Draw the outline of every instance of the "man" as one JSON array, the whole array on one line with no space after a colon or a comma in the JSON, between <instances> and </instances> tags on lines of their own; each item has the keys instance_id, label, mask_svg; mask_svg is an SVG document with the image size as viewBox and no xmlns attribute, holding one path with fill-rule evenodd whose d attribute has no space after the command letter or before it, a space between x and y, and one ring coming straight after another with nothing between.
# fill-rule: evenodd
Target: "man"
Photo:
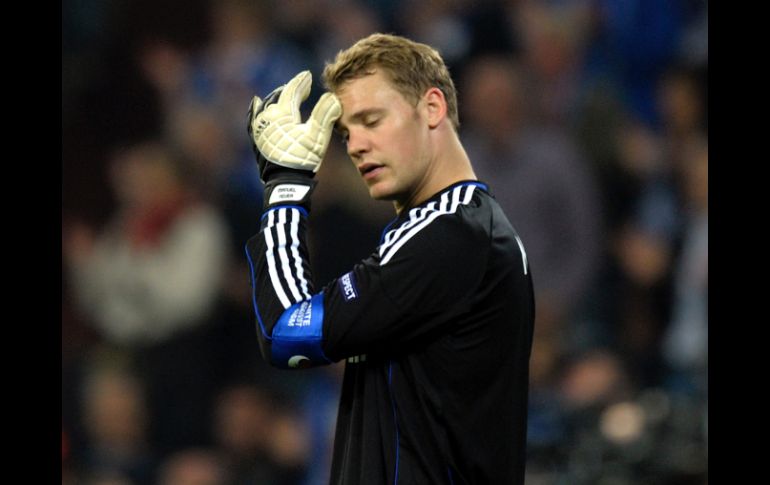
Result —
<instances>
[{"instance_id":1,"label":"man","mask_svg":"<svg viewBox=\"0 0 770 485\"><path fill-rule=\"evenodd\" d=\"M331 477L332 484L521 484L524 478L528 368L534 317L532 282L524 247L484 183L478 182L456 132L459 125L455 87L440 55L430 47L397 36L374 34L356 43L325 68L324 81L332 92L323 94L306 123L301 123L299 107L310 91L310 72L303 72L262 100L255 98L250 109L249 127L265 187L265 209L260 233L247 243L260 348L265 359L280 368L298 368L347 360L338 417ZM306 230L315 173L319 167L334 127L343 135L349 154L373 198L393 201L397 216L385 229L374 254L317 292L313 284L307 255Z\"/></svg>"}]
</instances>

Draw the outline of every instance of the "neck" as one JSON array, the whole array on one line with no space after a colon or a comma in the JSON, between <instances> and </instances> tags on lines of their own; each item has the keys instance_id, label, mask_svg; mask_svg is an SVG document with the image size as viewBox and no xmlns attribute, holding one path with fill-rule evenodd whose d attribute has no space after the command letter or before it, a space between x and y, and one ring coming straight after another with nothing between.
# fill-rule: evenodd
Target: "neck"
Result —
<instances>
[{"instance_id":1,"label":"neck","mask_svg":"<svg viewBox=\"0 0 770 485\"><path fill-rule=\"evenodd\" d=\"M405 210L420 204L445 188L457 182L477 179L468 156L461 143L457 134L452 128L448 132L438 133L436 137L436 142L431 145L432 151L431 162L422 181L407 200L399 201L394 201L394 206L398 215Z\"/></svg>"}]
</instances>

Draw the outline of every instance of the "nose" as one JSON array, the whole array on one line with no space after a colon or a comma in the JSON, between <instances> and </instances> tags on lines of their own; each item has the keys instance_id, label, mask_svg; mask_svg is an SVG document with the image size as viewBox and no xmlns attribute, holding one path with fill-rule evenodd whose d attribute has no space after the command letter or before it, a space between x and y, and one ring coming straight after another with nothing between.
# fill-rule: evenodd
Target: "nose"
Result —
<instances>
[{"instance_id":1,"label":"nose","mask_svg":"<svg viewBox=\"0 0 770 485\"><path fill-rule=\"evenodd\" d=\"M369 151L370 147L368 138L358 130L351 129L348 134L347 143L347 151L350 157L355 160L359 159L364 154Z\"/></svg>"}]
</instances>

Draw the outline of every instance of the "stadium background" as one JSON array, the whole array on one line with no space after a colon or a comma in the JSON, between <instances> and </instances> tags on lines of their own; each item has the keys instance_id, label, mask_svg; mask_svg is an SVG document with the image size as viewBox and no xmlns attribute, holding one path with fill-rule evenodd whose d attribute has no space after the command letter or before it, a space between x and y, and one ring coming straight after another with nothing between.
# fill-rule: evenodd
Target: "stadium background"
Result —
<instances>
[{"instance_id":1,"label":"stadium background","mask_svg":"<svg viewBox=\"0 0 770 485\"><path fill-rule=\"evenodd\" d=\"M64 0L62 10L62 483L109 484L176 483L325 484L341 366L290 374L273 371L258 358L243 243L258 227L261 191L245 129L245 113L252 95L266 93L308 67L316 80L310 102L321 94L320 77L324 62L359 38L376 31L398 33L435 46L447 61L459 91L462 137L480 178L491 185L528 248L538 300L531 387L527 484L706 484L708 472L707 300L708 284L708 5L707 0L320 1ZM340 143L334 141L321 172L311 227L317 282L337 276L372 249L393 212L389 204L370 201ZM164 274L151 276L137 264L119 264L117 254L99 268L127 282L102 288L121 310L105 309L85 296L81 277L94 239L107 230L116 238L162 264ZM209 251L165 239L187 215L203 207L207 215L198 227L213 235ZM147 298L128 298L126 288L162 288L150 309ZM192 196L170 207L156 194L181 188ZM182 176L170 186L162 169L169 158ZM184 276L207 269L204 285ZM137 222L118 231L126 217Z\"/></svg>"}]
</instances>

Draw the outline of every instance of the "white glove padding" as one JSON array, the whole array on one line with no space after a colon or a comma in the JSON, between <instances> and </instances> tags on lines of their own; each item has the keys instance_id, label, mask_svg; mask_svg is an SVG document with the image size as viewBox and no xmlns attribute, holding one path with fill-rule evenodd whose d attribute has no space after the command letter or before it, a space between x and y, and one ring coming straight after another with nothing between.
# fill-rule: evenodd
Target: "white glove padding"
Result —
<instances>
[{"instance_id":1,"label":"white glove padding","mask_svg":"<svg viewBox=\"0 0 770 485\"><path fill-rule=\"evenodd\" d=\"M285 167L315 172L319 169L329 143L335 121L339 118L342 112L341 104L335 95L327 92L323 94L315 106L309 118L305 123L301 123L300 105L309 96L313 77L309 71L303 71L297 75L283 87L277 102L270 104L262 111L262 100L255 96L252 102L250 124L252 140L260 154L271 163Z\"/></svg>"}]
</instances>

